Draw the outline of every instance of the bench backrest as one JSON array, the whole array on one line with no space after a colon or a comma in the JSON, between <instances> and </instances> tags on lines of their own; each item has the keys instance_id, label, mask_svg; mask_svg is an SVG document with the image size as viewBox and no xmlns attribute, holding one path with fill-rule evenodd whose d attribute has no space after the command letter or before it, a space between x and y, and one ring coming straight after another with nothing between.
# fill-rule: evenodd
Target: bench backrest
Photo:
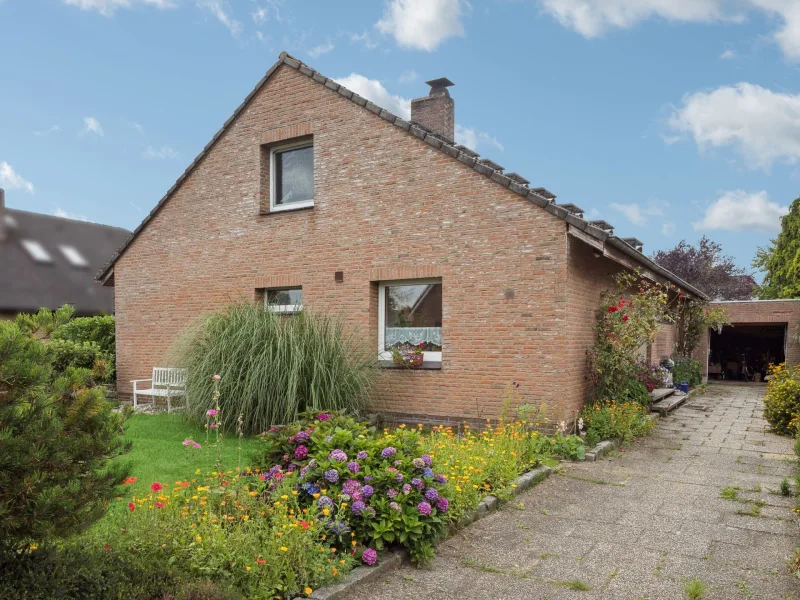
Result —
<instances>
[{"instance_id":1,"label":"bench backrest","mask_svg":"<svg viewBox=\"0 0 800 600\"><path fill-rule=\"evenodd\" d=\"M154 387L159 386L185 387L186 381L186 370L178 368L168 368L154 367L152 377Z\"/></svg>"}]
</instances>

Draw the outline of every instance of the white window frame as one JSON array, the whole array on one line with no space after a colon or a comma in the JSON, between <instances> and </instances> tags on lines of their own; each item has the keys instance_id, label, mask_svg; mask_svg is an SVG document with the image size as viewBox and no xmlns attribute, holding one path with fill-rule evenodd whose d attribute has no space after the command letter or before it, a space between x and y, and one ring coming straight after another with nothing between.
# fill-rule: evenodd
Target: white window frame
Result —
<instances>
[{"instance_id":1,"label":"white window frame","mask_svg":"<svg viewBox=\"0 0 800 600\"><path fill-rule=\"evenodd\" d=\"M275 155L286 151L304 148L311 147L313 152L313 140L307 140L300 142L296 142L275 146L270 148L270 212L274 212L307 208L314 206L314 197L310 200L285 204L276 204L275 186L276 182ZM315 161L312 161L312 178L314 177Z\"/></svg>"},{"instance_id":2,"label":"white window frame","mask_svg":"<svg viewBox=\"0 0 800 600\"><path fill-rule=\"evenodd\" d=\"M443 280L440 278L430 278L426 279L392 280L380 282L378 292L378 354L379 360L392 360L392 351L385 351L385 324L386 312L385 308L386 294L386 287L409 285L422 285L439 284L443 285ZM441 362L443 351L438 352L426 351L423 354L423 362Z\"/></svg>"},{"instance_id":3,"label":"white window frame","mask_svg":"<svg viewBox=\"0 0 800 600\"><path fill-rule=\"evenodd\" d=\"M302 301L300 304L272 305L269 304L269 292L293 290L300 290L302 293L302 286L294 286L290 287L270 288L264 289L264 302L268 311L280 314L289 314L289 315L298 313L302 311L303 306Z\"/></svg>"}]
</instances>

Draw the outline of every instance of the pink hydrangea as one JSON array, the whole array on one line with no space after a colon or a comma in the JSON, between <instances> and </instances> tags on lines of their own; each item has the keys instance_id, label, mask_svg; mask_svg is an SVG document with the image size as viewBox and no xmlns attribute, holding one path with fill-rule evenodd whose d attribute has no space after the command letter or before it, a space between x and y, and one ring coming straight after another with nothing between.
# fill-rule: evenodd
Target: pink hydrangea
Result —
<instances>
[{"instance_id":1,"label":"pink hydrangea","mask_svg":"<svg viewBox=\"0 0 800 600\"><path fill-rule=\"evenodd\" d=\"M371 548L366 548L362 554L362 561L366 564L370 566L376 564L377 560L377 551Z\"/></svg>"}]
</instances>

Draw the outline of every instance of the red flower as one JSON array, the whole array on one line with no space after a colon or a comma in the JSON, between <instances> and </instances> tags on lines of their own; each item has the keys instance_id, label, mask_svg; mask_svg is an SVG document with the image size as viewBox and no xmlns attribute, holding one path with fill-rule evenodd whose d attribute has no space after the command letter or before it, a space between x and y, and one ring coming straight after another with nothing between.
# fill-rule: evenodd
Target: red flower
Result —
<instances>
[{"instance_id":1,"label":"red flower","mask_svg":"<svg viewBox=\"0 0 800 600\"><path fill-rule=\"evenodd\" d=\"M685 295L683 294L679 294L678 298L679 297L681 299L685 298Z\"/></svg>"},{"instance_id":2,"label":"red flower","mask_svg":"<svg viewBox=\"0 0 800 600\"><path fill-rule=\"evenodd\" d=\"M136 482L137 478L135 477L128 477L128 478L124 480L122 484L125 485L130 485Z\"/></svg>"},{"instance_id":3,"label":"red flower","mask_svg":"<svg viewBox=\"0 0 800 600\"><path fill-rule=\"evenodd\" d=\"M153 492L158 492L163 489L163 486L158 482L154 482L150 487Z\"/></svg>"},{"instance_id":4,"label":"red flower","mask_svg":"<svg viewBox=\"0 0 800 600\"><path fill-rule=\"evenodd\" d=\"M309 524L309 523L305 521L301 521L299 525L303 528L301 529L308 529L310 525Z\"/></svg>"},{"instance_id":5,"label":"red flower","mask_svg":"<svg viewBox=\"0 0 800 600\"><path fill-rule=\"evenodd\" d=\"M608 310L609 313L617 312L619 309L619 307L615 305L611 305L613 306L609 306L607 310Z\"/></svg>"},{"instance_id":6,"label":"red flower","mask_svg":"<svg viewBox=\"0 0 800 600\"><path fill-rule=\"evenodd\" d=\"M263 565L267 563L266 562L264 559L258 559L256 560L257 564Z\"/></svg>"},{"instance_id":7,"label":"red flower","mask_svg":"<svg viewBox=\"0 0 800 600\"><path fill-rule=\"evenodd\" d=\"M161 502L157 502L154 504L156 508L161 509L165 507L165 504Z\"/></svg>"},{"instance_id":8,"label":"red flower","mask_svg":"<svg viewBox=\"0 0 800 600\"><path fill-rule=\"evenodd\" d=\"M627 322L629 320L629 316L628 315L624 315L626 316L623 316L622 320L623 322Z\"/></svg>"},{"instance_id":9,"label":"red flower","mask_svg":"<svg viewBox=\"0 0 800 600\"><path fill-rule=\"evenodd\" d=\"M182 484L183 487L186 488L190 486L188 485L190 485L188 481L184 481Z\"/></svg>"},{"instance_id":10,"label":"red flower","mask_svg":"<svg viewBox=\"0 0 800 600\"><path fill-rule=\"evenodd\" d=\"M129 502L128 506L129 510L131 513L134 512L136 507L134 503L133 502Z\"/></svg>"}]
</instances>

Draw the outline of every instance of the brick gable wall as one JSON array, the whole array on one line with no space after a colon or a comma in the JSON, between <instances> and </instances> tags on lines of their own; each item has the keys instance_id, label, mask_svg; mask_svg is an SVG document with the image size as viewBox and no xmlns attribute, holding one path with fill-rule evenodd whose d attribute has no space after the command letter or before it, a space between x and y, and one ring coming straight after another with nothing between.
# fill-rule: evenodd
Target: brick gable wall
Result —
<instances>
[{"instance_id":1,"label":"brick gable wall","mask_svg":"<svg viewBox=\"0 0 800 600\"><path fill-rule=\"evenodd\" d=\"M440 371L385 371L373 408L388 413L421 414L445 420L477 419L500 414L505 385L517 380L525 402L546 402L552 415L566 415L583 401L582 368L575 361L585 340L573 343L566 323L572 307L568 290L566 223L295 70L282 66L115 264L119 390L129 393L131 379L148 377L152 367L169 363L169 349L181 331L204 312L222 309L232 298L255 299L263 282L300 281L306 306L341 313L377 353L377 280L419 273L442 274L444 361ZM290 129L313 135L315 162L315 208L264 215L262 140L284 139ZM582 304L580 323L594 313ZM344 271L344 282L334 282L334 271Z\"/></svg>"}]
</instances>

